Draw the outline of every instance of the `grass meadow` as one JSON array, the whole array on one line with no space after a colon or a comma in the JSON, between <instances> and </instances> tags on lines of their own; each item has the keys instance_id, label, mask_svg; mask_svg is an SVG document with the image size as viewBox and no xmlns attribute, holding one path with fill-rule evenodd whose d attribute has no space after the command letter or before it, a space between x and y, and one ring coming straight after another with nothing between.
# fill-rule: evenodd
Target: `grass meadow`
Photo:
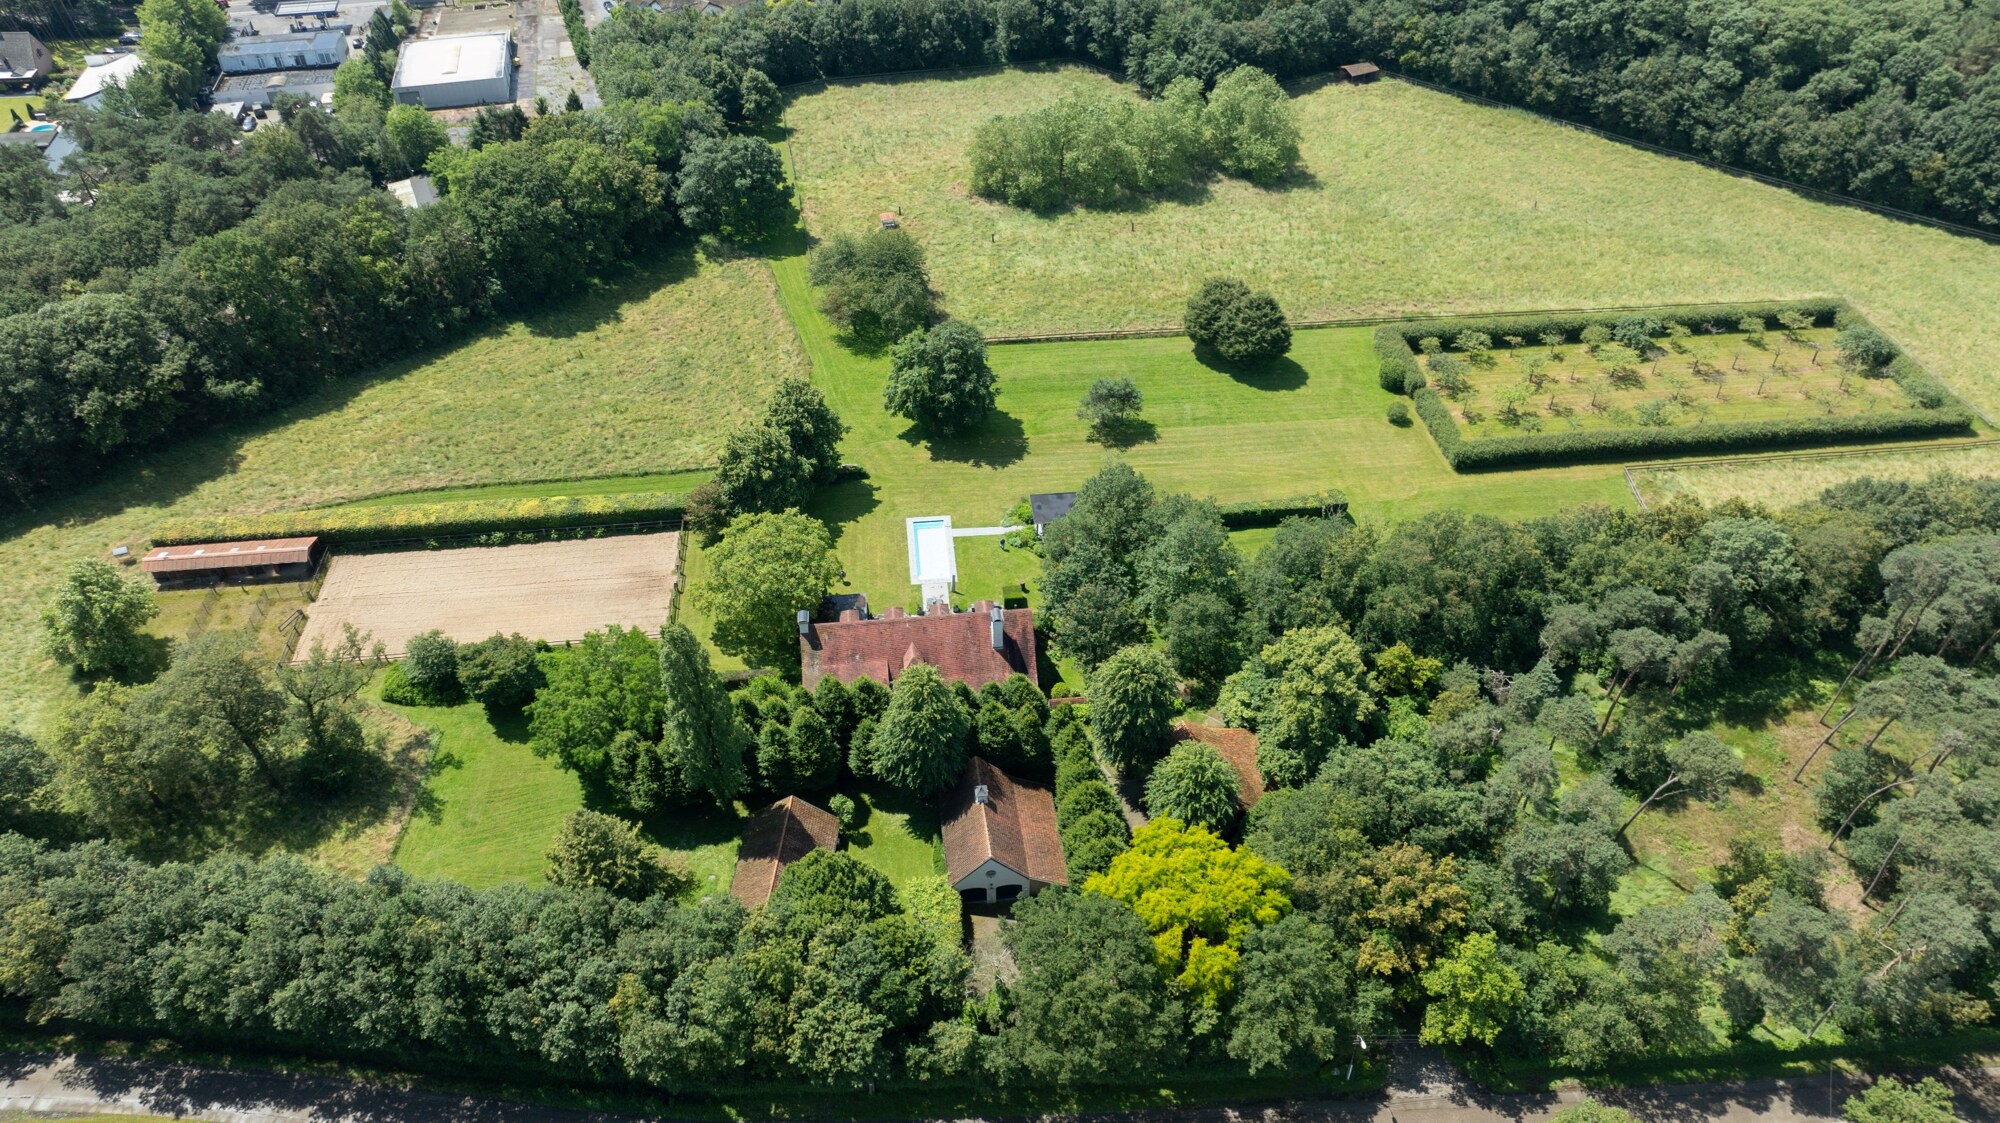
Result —
<instances>
[{"instance_id":1,"label":"grass meadow","mask_svg":"<svg viewBox=\"0 0 2000 1123\"><path fill-rule=\"evenodd\" d=\"M1317 88L1294 99L1303 136L1303 175L1274 190L1223 179L1174 197L1124 210L1038 214L968 196L966 148L976 127L994 115L1039 107L1069 93L1126 88L1076 66L836 85L796 98L787 111L792 162L813 234L863 230L892 208L928 250L932 278L950 310L995 335L1176 324L1186 295L1206 276L1227 271L1273 292L1294 319L1432 312L1474 312L1842 295L1987 413L2000 412L2000 321L2000 246L1802 197L1749 180L1618 144L1522 112L1479 105L1394 80Z\"/></svg>"},{"instance_id":2,"label":"grass meadow","mask_svg":"<svg viewBox=\"0 0 2000 1123\"><path fill-rule=\"evenodd\" d=\"M40 654L39 607L66 566L124 544L141 546L157 523L169 517L253 513L338 502L398 490L582 476L684 471L712 465L729 430L753 413L780 376L805 373L804 359L775 299L768 266L754 259L713 261L682 253L633 269L547 312L496 323L448 349L411 359L370 377L357 377L267 419L193 437L164 450L134 457L89 488L50 501L35 512L0 519L0 724L40 729L75 688L66 673Z\"/></svg>"},{"instance_id":3,"label":"grass meadow","mask_svg":"<svg viewBox=\"0 0 2000 1123\"><path fill-rule=\"evenodd\" d=\"M1918 480L1944 470L1971 477L2000 476L2000 441L1986 440L1920 448L1884 448L1842 453L1775 456L1684 463L1634 469L1631 474L1647 504L1665 501L1677 495L1687 495L1711 504L1734 498L1780 506L1812 500L1834 483L1870 476L1883 479Z\"/></svg>"}]
</instances>

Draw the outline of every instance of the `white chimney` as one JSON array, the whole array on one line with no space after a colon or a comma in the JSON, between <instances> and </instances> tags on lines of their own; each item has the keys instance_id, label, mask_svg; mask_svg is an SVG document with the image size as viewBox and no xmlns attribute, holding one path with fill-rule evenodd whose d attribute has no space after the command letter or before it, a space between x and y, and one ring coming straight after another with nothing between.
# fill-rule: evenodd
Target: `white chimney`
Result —
<instances>
[{"instance_id":1,"label":"white chimney","mask_svg":"<svg viewBox=\"0 0 2000 1123\"><path fill-rule=\"evenodd\" d=\"M1004 651L1005 645L1004 617L1002 607L995 605L989 609L991 640L992 648L997 651Z\"/></svg>"},{"instance_id":2,"label":"white chimney","mask_svg":"<svg viewBox=\"0 0 2000 1123\"><path fill-rule=\"evenodd\" d=\"M799 636L810 636L812 629L810 610L802 609L797 611L797 628Z\"/></svg>"},{"instance_id":3,"label":"white chimney","mask_svg":"<svg viewBox=\"0 0 2000 1123\"><path fill-rule=\"evenodd\" d=\"M991 804L989 787L985 784L975 785L974 798L975 803L980 804Z\"/></svg>"}]
</instances>

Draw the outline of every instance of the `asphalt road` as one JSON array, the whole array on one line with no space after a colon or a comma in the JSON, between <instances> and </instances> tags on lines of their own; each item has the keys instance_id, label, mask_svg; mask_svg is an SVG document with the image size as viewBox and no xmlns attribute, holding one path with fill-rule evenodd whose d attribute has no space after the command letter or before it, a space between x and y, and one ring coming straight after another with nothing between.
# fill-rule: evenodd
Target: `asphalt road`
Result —
<instances>
[{"instance_id":1,"label":"asphalt road","mask_svg":"<svg viewBox=\"0 0 2000 1123\"><path fill-rule=\"evenodd\" d=\"M483 1098L404 1090L337 1079L142 1061L44 1055L0 1058L0 1112L147 1114L232 1123L610 1123L623 1118ZM1370 1099L1251 1108L1178 1109L1077 1117L1080 1123L1537 1123L1581 1094L1489 1095L1472 1088L1436 1054L1416 1049L1398 1057L1388 1091ZM1600 1100L1626 1108L1642 1119L1662 1123L1787 1123L1838 1119L1838 1105L1864 1083L1858 1078L1837 1076L1649 1087L1595 1093ZM1938 1074L1958 1091L1958 1116L1969 1123L2000 1123L2000 1068L1944 1070Z\"/></svg>"}]
</instances>

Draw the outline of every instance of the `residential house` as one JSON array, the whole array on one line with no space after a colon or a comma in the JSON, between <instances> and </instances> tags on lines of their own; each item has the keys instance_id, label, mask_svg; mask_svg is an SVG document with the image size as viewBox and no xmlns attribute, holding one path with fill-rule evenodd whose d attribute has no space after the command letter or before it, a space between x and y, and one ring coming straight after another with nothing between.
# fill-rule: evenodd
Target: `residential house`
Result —
<instances>
[{"instance_id":1,"label":"residential house","mask_svg":"<svg viewBox=\"0 0 2000 1123\"><path fill-rule=\"evenodd\" d=\"M844 608L833 622L813 622L809 613L800 612L799 629L803 683L810 690L826 675L850 684L864 677L889 686L914 663L930 663L946 680L963 682L975 689L990 682L998 684L1017 672L1035 678L1037 659L1032 609L1004 609L992 601L979 601L967 612L953 612L947 604L936 605L925 615L913 616L897 606L878 618L867 618L864 607Z\"/></svg>"},{"instance_id":2,"label":"residential house","mask_svg":"<svg viewBox=\"0 0 2000 1123\"><path fill-rule=\"evenodd\" d=\"M941 832L949 882L966 905L1004 904L1054 885L1068 885L1066 861L1058 829L1053 796L1048 788L1009 776L984 758L973 756L943 806Z\"/></svg>"},{"instance_id":3,"label":"residential house","mask_svg":"<svg viewBox=\"0 0 2000 1123\"><path fill-rule=\"evenodd\" d=\"M53 60L48 48L35 36L26 32L16 31L0 33L0 89L12 92L28 91L38 88L46 82L53 70Z\"/></svg>"}]
</instances>

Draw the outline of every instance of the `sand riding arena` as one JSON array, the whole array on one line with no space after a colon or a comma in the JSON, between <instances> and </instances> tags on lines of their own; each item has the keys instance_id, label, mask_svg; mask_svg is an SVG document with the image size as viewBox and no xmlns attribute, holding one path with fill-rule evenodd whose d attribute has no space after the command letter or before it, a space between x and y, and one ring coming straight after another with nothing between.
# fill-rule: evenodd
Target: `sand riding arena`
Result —
<instances>
[{"instance_id":1,"label":"sand riding arena","mask_svg":"<svg viewBox=\"0 0 2000 1123\"><path fill-rule=\"evenodd\" d=\"M295 652L302 658L317 641L333 647L349 624L383 644L391 657L402 655L410 637L436 629L459 641L477 641L497 632L562 643L614 624L656 634L668 616L678 572L678 534L660 533L494 547L341 555L332 558L320 594L311 608Z\"/></svg>"}]
</instances>

